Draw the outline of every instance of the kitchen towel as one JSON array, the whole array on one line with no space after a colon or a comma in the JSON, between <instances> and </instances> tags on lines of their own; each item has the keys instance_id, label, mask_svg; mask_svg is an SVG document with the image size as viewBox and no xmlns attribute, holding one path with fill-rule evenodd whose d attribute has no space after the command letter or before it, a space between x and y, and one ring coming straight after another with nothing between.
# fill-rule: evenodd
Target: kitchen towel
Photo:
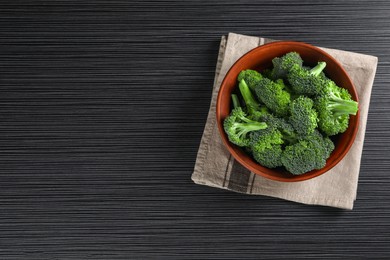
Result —
<instances>
[{"instance_id":1,"label":"kitchen towel","mask_svg":"<svg viewBox=\"0 0 390 260\"><path fill-rule=\"evenodd\" d=\"M312 179L300 182L280 182L267 179L251 172L235 161L223 144L216 122L216 101L220 85L225 75L235 61L247 52L256 47L274 41L264 38L230 33L226 36L222 36L216 68L214 84L209 112L197 156L192 179L195 183L246 194L270 196L306 204L329 206L346 209L352 209L356 198L360 165L372 87L378 62L378 57L335 49L321 48L339 61L350 76L357 90L359 98L360 124L355 141L347 155L334 168L322 175Z\"/></svg>"}]
</instances>

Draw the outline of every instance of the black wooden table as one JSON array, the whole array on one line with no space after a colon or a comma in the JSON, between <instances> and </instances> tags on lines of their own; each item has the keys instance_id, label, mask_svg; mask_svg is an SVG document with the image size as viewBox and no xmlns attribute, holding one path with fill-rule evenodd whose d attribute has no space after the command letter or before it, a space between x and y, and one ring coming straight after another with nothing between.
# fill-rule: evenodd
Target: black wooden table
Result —
<instances>
[{"instance_id":1,"label":"black wooden table","mask_svg":"<svg viewBox=\"0 0 390 260\"><path fill-rule=\"evenodd\" d=\"M105 0L89 1L38 1L0 1L0 259L239 259L244 258L261 259L340 258L344 259L390 257L390 190L389 157L390 81L390 1L376 1L270 1L140 1ZM246 196L193 184L190 179L208 110L220 37L230 32L281 39L298 40L325 47L335 48L378 56L379 64L373 89L361 167L358 197L353 211L316 206L309 206L267 197Z\"/></svg>"}]
</instances>

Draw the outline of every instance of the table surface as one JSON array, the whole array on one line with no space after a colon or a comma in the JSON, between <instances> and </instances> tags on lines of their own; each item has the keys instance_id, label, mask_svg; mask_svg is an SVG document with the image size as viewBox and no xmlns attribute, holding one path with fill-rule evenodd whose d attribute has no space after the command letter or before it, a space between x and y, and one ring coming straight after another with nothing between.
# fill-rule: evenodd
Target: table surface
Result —
<instances>
[{"instance_id":1,"label":"table surface","mask_svg":"<svg viewBox=\"0 0 390 260\"><path fill-rule=\"evenodd\" d=\"M389 142L390 1L265 1L242 0L238 1L105 1L2 1L0 11L0 259L216 259L267 258L284 259L315 258L390 257L390 207ZM272 38L303 41L320 46L358 52L378 56L379 62L373 89L361 166L358 197L353 211L300 204L263 196L247 196L194 184L190 179L208 110L220 37L229 32Z\"/></svg>"}]
</instances>

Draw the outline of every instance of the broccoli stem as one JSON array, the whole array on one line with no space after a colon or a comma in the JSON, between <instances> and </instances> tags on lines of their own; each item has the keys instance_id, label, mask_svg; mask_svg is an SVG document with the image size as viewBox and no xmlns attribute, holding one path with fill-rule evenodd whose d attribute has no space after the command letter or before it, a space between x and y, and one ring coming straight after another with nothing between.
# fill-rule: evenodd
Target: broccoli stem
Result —
<instances>
[{"instance_id":1,"label":"broccoli stem","mask_svg":"<svg viewBox=\"0 0 390 260\"><path fill-rule=\"evenodd\" d=\"M239 87L241 94L248 109L248 112L251 114L259 108L259 104L255 99L250 89L246 83L244 79L242 79L239 84Z\"/></svg>"},{"instance_id":2,"label":"broccoli stem","mask_svg":"<svg viewBox=\"0 0 390 260\"><path fill-rule=\"evenodd\" d=\"M260 122L252 120L244 116L240 116L239 119L243 121L243 123L238 123L240 122L235 123L235 126L242 130L240 130L240 134L241 133L247 134L248 132L260 130L267 128L268 125L264 122Z\"/></svg>"},{"instance_id":3,"label":"broccoli stem","mask_svg":"<svg viewBox=\"0 0 390 260\"><path fill-rule=\"evenodd\" d=\"M356 101L343 99L341 98L333 92L329 93L328 107L332 112L335 116L345 115L349 114L350 115L356 115L356 114L358 110L358 104Z\"/></svg>"},{"instance_id":4,"label":"broccoli stem","mask_svg":"<svg viewBox=\"0 0 390 260\"><path fill-rule=\"evenodd\" d=\"M252 123L235 123L235 126L239 129L240 129L239 133L245 135L250 132L253 131L261 130L267 128L267 124L263 122L254 122Z\"/></svg>"},{"instance_id":5,"label":"broccoli stem","mask_svg":"<svg viewBox=\"0 0 390 260\"><path fill-rule=\"evenodd\" d=\"M326 62L319 62L315 67L310 70L311 75L316 76L318 76L323 70L326 66Z\"/></svg>"},{"instance_id":6,"label":"broccoli stem","mask_svg":"<svg viewBox=\"0 0 390 260\"><path fill-rule=\"evenodd\" d=\"M328 107L332 112L335 116L348 115L346 114L352 115L356 115L356 114L358 110L358 104L357 102L352 100L334 99L330 99L328 103Z\"/></svg>"},{"instance_id":7,"label":"broccoli stem","mask_svg":"<svg viewBox=\"0 0 390 260\"><path fill-rule=\"evenodd\" d=\"M260 122L252 120L244 116L239 116L239 119L246 123L246 125L257 126L264 127L260 129L265 129L267 126L268 125L264 122Z\"/></svg>"},{"instance_id":8,"label":"broccoli stem","mask_svg":"<svg viewBox=\"0 0 390 260\"><path fill-rule=\"evenodd\" d=\"M232 94L231 96L233 104L233 107L236 108L240 107L240 104L238 96L236 94Z\"/></svg>"},{"instance_id":9,"label":"broccoli stem","mask_svg":"<svg viewBox=\"0 0 390 260\"><path fill-rule=\"evenodd\" d=\"M240 138L245 138L245 137L249 132L261 130L267 128L267 124L263 122L257 122L249 120L250 121L252 122L247 123L240 123L238 122L234 123L234 128L238 129L237 130L237 134L239 137Z\"/></svg>"},{"instance_id":10,"label":"broccoli stem","mask_svg":"<svg viewBox=\"0 0 390 260\"><path fill-rule=\"evenodd\" d=\"M292 144L297 142L298 140L298 138L296 134L288 133L282 130L282 132L281 130L283 137L282 135L282 139L288 143L288 144Z\"/></svg>"}]
</instances>

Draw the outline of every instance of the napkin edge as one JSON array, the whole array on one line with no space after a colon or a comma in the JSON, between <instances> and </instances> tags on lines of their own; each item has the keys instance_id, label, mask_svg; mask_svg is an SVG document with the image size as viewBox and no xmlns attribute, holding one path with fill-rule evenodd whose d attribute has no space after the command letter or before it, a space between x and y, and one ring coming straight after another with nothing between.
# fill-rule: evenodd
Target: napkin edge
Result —
<instances>
[{"instance_id":1,"label":"napkin edge","mask_svg":"<svg viewBox=\"0 0 390 260\"><path fill-rule=\"evenodd\" d=\"M222 64L225 58L226 43L228 38L226 35L222 35L219 45L219 53L217 59L217 65L215 69L213 87L211 92L211 96L209 110L202 135L197 154L193 172L191 178L196 184L202 184L198 182L201 181L203 175L203 168L207 157L208 149L208 142L209 142L215 127L217 123L212 123L211 117L214 117L215 115L213 107L214 106L213 99L215 89L219 76ZM204 147L207 149L200 149ZM207 183L202 185L208 185Z\"/></svg>"}]
</instances>

